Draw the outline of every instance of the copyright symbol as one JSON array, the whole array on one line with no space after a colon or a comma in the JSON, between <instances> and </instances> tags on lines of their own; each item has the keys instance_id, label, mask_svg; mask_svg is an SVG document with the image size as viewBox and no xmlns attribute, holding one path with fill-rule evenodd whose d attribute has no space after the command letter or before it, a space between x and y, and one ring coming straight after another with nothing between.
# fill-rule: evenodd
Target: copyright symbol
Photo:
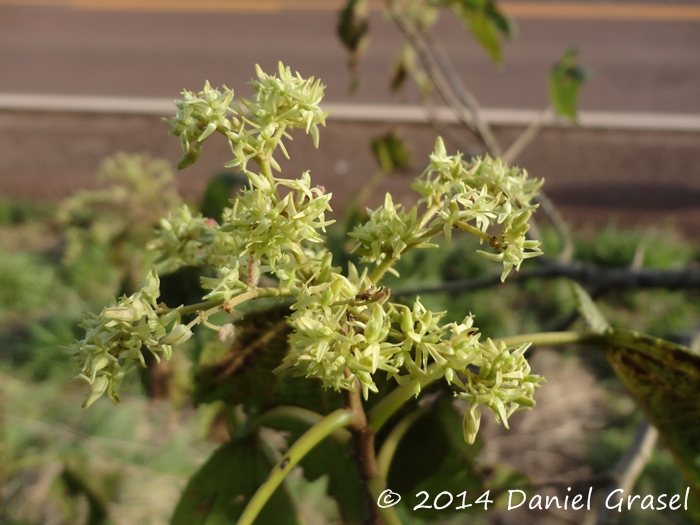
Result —
<instances>
[{"instance_id":1,"label":"copyright symbol","mask_svg":"<svg viewBox=\"0 0 700 525\"><path fill-rule=\"evenodd\" d=\"M391 507L397 504L401 500L401 496L397 493L387 489L382 492L379 496L377 503L378 507L382 508L386 508Z\"/></svg>"}]
</instances>

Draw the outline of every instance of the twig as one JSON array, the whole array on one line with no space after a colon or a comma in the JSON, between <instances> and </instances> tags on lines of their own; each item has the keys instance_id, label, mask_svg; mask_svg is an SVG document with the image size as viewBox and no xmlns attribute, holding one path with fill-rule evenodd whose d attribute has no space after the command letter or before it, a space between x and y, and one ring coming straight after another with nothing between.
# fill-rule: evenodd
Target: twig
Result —
<instances>
[{"instance_id":1,"label":"twig","mask_svg":"<svg viewBox=\"0 0 700 525\"><path fill-rule=\"evenodd\" d=\"M376 458L374 442L374 432L368 423L367 416L364 410L360 396L359 379L355 385L354 391L343 391L344 403L347 410L351 411L353 417L349 428L351 432L354 457L364 485L368 486L370 482L380 478L380 473ZM367 491L366 505L367 509L367 518L365 523L372 525L381 523L374 497Z\"/></svg>"},{"instance_id":2,"label":"twig","mask_svg":"<svg viewBox=\"0 0 700 525\"><path fill-rule=\"evenodd\" d=\"M561 331L565 330L579 318L581 312L576 308L571 312L564 316L557 321L550 327L549 331ZM640 270L643 266L645 251L644 246L640 244L637 248L634 255L632 263L630 265L630 269L635 270ZM590 298L595 301L599 298L607 291L604 287L596 286L589 290Z\"/></svg>"},{"instance_id":3,"label":"twig","mask_svg":"<svg viewBox=\"0 0 700 525\"><path fill-rule=\"evenodd\" d=\"M565 222L559 213L557 208L554 204L548 197L545 192L540 191L540 193L536 199L540 205L540 209L545 213L554 227L562 243L562 250L557 256L557 260L562 263L568 263L573 258L575 247L568 228Z\"/></svg>"},{"instance_id":4,"label":"twig","mask_svg":"<svg viewBox=\"0 0 700 525\"><path fill-rule=\"evenodd\" d=\"M530 144L546 123L550 121L554 114L552 107L548 106L542 110L538 116L516 139L508 148L502 156L502 160L509 164L513 163L516 159Z\"/></svg>"},{"instance_id":5,"label":"twig","mask_svg":"<svg viewBox=\"0 0 700 525\"><path fill-rule=\"evenodd\" d=\"M493 156L499 156L503 153L501 147L488 124L481 119L480 110L480 106L474 95L466 88L438 44L432 41L429 35L424 34L424 38L428 47L432 52L435 59L442 72L443 72L453 91L461 102L464 107L468 110L481 138Z\"/></svg>"},{"instance_id":6,"label":"twig","mask_svg":"<svg viewBox=\"0 0 700 525\"><path fill-rule=\"evenodd\" d=\"M479 152L476 150L469 144L463 141L454 134L447 125L443 125L437 117L436 108L432 101L426 98L425 98L423 103L427 110L428 119L437 132L443 137L450 142L460 151L469 156L476 156Z\"/></svg>"},{"instance_id":7,"label":"twig","mask_svg":"<svg viewBox=\"0 0 700 525\"><path fill-rule=\"evenodd\" d=\"M536 278L549 279L565 277L585 285L602 288L606 290L630 288L646 288L689 289L700 288L700 268L690 266L680 270L636 269L628 268L605 268L585 263L567 263L549 262L538 268L518 272L509 277L509 281L523 281ZM392 290L393 297L436 293L473 291L501 284L500 274L467 280L451 281L437 285L417 287L410 289Z\"/></svg>"},{"instance_id":8,"label":"twig","mask_svg":"<svg viewBox=\"0 0 700 525\"><path fill-rule=\"evenodd\" d=\"M489 145L481 132L477 123L452 88L451 84L445 75L431 49L425 41L422 35L409 25L394 8L392 2L388 1L388 11L391 16L408 41L415 50L435 86L462 123L469 129L490 149Z\"/></svg>"},{"instance_id":9,"label":"twig","mask_svg":"<svg viewBox=\"0 0 700 525\"><path fill-rule=\"evenodd\" d=\"M612 470L611 475L614 481L606 492L608 494L617 489L621 489L628 494L633 488L636 481L651 457L658 438L658 432L645 417L638 427L631 444ZM599 506L597 525L610 525L617 522L617 515L610 511L606 504Z\"/></svg>"}]
</instances>

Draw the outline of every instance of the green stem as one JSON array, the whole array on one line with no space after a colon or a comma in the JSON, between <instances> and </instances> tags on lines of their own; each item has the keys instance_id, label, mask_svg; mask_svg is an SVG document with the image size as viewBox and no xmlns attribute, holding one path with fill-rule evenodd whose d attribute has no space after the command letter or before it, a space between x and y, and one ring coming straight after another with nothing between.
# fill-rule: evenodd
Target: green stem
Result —
<instances>
[{"instance_id":1,"label":"green stem","mask_svg":"<svg viewBox=\"0 0 700 525\"><path fill-rule=\"evenodd\" d=\"M256 163L260 166L260 172L270 183L274 187L274 178L272 174L271 165L269 158L263 158L259 156L255 158Z\"/></svg>"},{"instance_id":2,"label":"green stem","mask_svg":"<svg viewBox=\"0 0 700 525\"><path fill-rule=\"evenodd\" d=\"M248 300L265 297L280 297L292 295L290 289L285 287L277 288L271 287L269 288L256 288L240 294L228 300L227 306L232 308ZM224 299L213 299L211 300L183 307L179 310L181 315L186 315L201 311L205 311L223 305Z\"/></svg>"},{"instance_id":3,"label":"green stem","mask_svg":"<svg viewBox=\"0 0 700 525\"><path fill-rule=\"evenodd\" d=\"M414 422L425 414L427 410L424 407L411 413L402 419L391 431L385 440L377 457L377 461L381 477L387 479L392 461L399 444Z\"/></svg>"},{"instance_id":4,"label":"green stem","mask_svg":"<svg viewBox=\"0 0 700 525\"><path fill-rule=\"evenodd\" d=\"M517 335L494 340L494 344L503 341L508 347L517 346L530 342L535 345L592 344L600 345L604 339L602 335L570 331L566 332L547 332ZM416 394L410 382L396 388L375 405L368 413L369 424L373 431L377 432L396 411L407 401ZM440 367L434 363L428 367L426 376L420 379L421 389L443 376L435 374Z\"/></svg>"},{"instance_id":5,"label":"green stem","mask_svg":"<svg viewBox=\"0 0 700 525\"><path fill-rule=\"evenodd\" d=\"M397 260L387 254L386 255L384 259L374 270L369 277L370 281L376 285L386 272L393 264Z\"/></svg>"},{"instance_id":6,"label":"green stem","mask_svg":"<svg viewBox=\"0 0 700 525\"><path fill-rule=\"evenodd\" d=\"M383 425L407 400L416 395L411 384L407 383L396 388L375 405L368 413L369 426L376 433ZM440 368L437 364L433 364L428 367L426 376L419 380L422 389L423 388L443 376L433 374Z\"/></svg>"},{"instance_id":7,"label":"green stem","mask_svg":"<svg viewBox=\"0 0 700 525\"><path fill-rule=\"evenodd\" d=\"M214 299L194 304L182 307L180 310L180 315L186 315L200 311L207 310L214 307L222 305L224 301L223 299Z\"/></svg>"},{"instance_id":8,"label":"green stem","mask_svg":"<svg viewBox=\"0 0 700 525\"><path fill-rule=\"evenodd\" d=\"M324 418L305 433L294 443L281 460L273 469L267 479L258 489L249 502L236 525L252 525L262 508L286 476L299 461L315 446L335 431L352 423L353 415L352 411L345 409L339 409Z\"/></svg>"},{"instance_id":9,"label":"green stem","mask_svg":"<svg viewBox=\"0 0 700 525\"><path fill-rule=\"evenodd\" d=\"M262 426L266 426L269 422L274 429L274 424L270 423L278 418L293 419L309 425L311 427L319 423L323 420L324 416L315 412L304 408L293 406L278 406L264 413L253 422L248 431L250 433L254 432ZM330 436L342 446L347 446L350 440L351 436L350 432L343 428L339 428L332 432Z\"/></svg>"},{"instance_id":10,"label":"green stem","mask_svg":"<svg viewBox=\"0 0 700 525\"><path fill-rule=\"evenodd\" d=\"M467 223L459 221L454 223L454 225L461 229L469 232L480 238L490 244L493 239L490 235Z\"/></svg>"},{"instance_id":11,"label":"green stem","mask_svg":"<svg viewBox=\"0 0 700 525\"><path fill-rule=\"evenodd\" d=\"M420 228L424 227L434 216L436 212L440 209L441 205L439 204L433 204L427 209L420 222Z\"/></svg>"},{"instance_id":12,"label":"green stem","mask_svg":"<svg viewBox=\"0 0 700 525\"><path fill-rule=\"evenodd\" d=\"M385 253L385 258L375 269L370 276L372 283L376 285L390 267L396 262L396 258L390 256ZM401 255L406 253L420 244L424 243L436 235L442 233L443 227L439 225L422 232L420 241L409 244L402 250ZM484 232L473 226L462 222L456 222L454 225L477 236L491 245L493 238Z\"/></svg>"},{"instance_id":13,"label":"green stem","mask_svg":"<svg viewBox=\"0 0 700 525\"><path fill-rule=\"evenodd\" d=\"M382 493L386 487L383 479L378 476L367 481L367 488L374 502L378 502ZM386 525L402 525L400 520L393 507L378 507L379 512L384 520Z\"/></svg>"},{"instance_id":14,"label":"green stem","mask_svg":"<svg viewBox=\"0 0 700 525\"><path fill-rule=\"evenodd\" d=\"M385 258L375 269L370 276L372 283L376 285L390 267L396 262L396 258L392 257L385 253ZM442 232L442 226L436 226L422 233L420 241L409 244L401 251L401 256L420 244L427 241L434 236Z\"/></svg>"},{"instance_id":15,"label":"green stem","mask_svg":"<svg viewBox=\"0 0 700 525\"><path fill-rule=\"evenodd\" d=\"M517 346L530 342L534 345L557 345L577 343L595 343L600 340L600 336L595 334L583 333L572 331L564 332L548 332L525 334L501 338L493 341L497 343L500 341L504 342L508 347Z\"/></svg>"}]
</instances>

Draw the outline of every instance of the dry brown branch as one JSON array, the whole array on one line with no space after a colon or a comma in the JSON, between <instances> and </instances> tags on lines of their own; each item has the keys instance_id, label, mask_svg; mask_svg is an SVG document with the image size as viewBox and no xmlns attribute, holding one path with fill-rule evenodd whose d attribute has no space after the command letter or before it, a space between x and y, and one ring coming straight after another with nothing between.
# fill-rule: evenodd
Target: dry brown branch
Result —
<instances>
[{"instance_id":1,"label":"dry brown branch","mask_svg":"<svg viewBox=\"0 0 700 525\"><path fill-rule=\"evenodd\" d=\"M606 268L581 262L561 263L550 261L540 267L521 271L513 274L509 277L508 282L536 279L569 278L583 285L598 287L606 291L614 289L637 288L689 289L700 288L700 268L693 266L678 270L619 268ZM450 281L437 285L395 290L391 292L395 297L435 293L472 291L496 286L501 284L500 274L467 280Z\"/></svg>"},{"instance_id":2,"label":"dry brown branch","mask_svg":"<svg viewBox=\"0 0 700 525\"><path fill-rule=\"evenodd\" d=\"M609 494L616 489L622 489L626 493L631 492L639 476L650 459L658 438L658 432L645 417L639 425L632 441L625 453L613 468L610 474L614 481L603 493ZM598 508L596 525L611 525L617 522L619 517L604 504Z\"/></svg>"}]
</instances>

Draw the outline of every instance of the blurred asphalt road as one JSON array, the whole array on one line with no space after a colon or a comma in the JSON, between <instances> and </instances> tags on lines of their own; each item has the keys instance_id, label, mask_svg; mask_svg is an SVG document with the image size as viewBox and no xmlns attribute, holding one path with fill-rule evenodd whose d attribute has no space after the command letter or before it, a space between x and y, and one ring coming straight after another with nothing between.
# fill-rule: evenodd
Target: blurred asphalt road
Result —
<instances>
[{"instance_id":1,"label":"blurred asphalt road","mask_svg":"<svg viewBox=\"0 0 700 525\"><path fill-rule=\"evenodd\" d=\"M303 75L317 75L328 86L326 100L337 103L388 104L417 103L415 90L396 96L388 91L389 68L402 40L396 29L376 10L372 12L372 43L361 65L361 86L354 96L349 95L345 53L334 34L339 1L327 0L0 0L0 95L9 93L176 98L182 89L200 90L206 78L214 85L226 84L245 96L255 63L272 70L280 59ZM517 19L519 38L505 47L505 66L498 70L456 22L445 19L434 34L484 108L538 109L546 105L548 69L572 45L580 49L580 62L594 71L581 96L583 110L700 115L700 2L677 0L671 3L658 0L652 3L624 2L500 2ZM700 237L700 131L627 131L548 128L518 161L534 175L547 178L547 189L567 217L579 220L618 218L624 222L660 223L670 217L688 233ZM148 152L177 161L178 140L165 134L166 128L154 115L120 115L0 110L0 195L56 200L91 182L99 160L119 150ZM336 121L321 136L321 150L314 151L305 137L296 137L289 150L293 160L283 165L291 175L310 168L314 178L334 192L337 209L375 169L368 147L368 139L392 128L391 124ZM201 161L181 177L184 190L193 196L230 156L224 143L218 141L207 146ZM396 126L415 149L415 169L420 171L436 133L427 125L403 124ZM496 131L506 145L516 137L517 127L499 126ZM401 192L408 184L398 180L387 185Z\"/></svg>"},{"instance_id":2,"label":"blurred asphalt road","mask_svg":"<svg viewBox=\"0 0 700 525\"><path fill-rule=\"evenodd\" d=\"M353 96L349 95L345 53L335 35L338 0L0 0L0 93L78 94L176 98L182 89L199 90L207 78L214 86L226 84L244 94L255 63L272 70L279 59L305 76L321 77L327 86L327 102L397 103L401 100L418 101L414 90L398 97L388 91L389 70L402 39L392 23L384 20L379 9L371 12L371 46L361 65L361 89ZM450 17L445 15L434 33L483 107L540 108L547 103L548 70L569 47L580 49L580 63L592 69L594 76L582 93L581 108L595 110L685 113L700 113L700 2L662 2L651 3L565 2L501 2L505 10L516 17L519 33L517 40L505 46L503 68L495 67L471 37Z\"/></svg>"}]
</instances>

